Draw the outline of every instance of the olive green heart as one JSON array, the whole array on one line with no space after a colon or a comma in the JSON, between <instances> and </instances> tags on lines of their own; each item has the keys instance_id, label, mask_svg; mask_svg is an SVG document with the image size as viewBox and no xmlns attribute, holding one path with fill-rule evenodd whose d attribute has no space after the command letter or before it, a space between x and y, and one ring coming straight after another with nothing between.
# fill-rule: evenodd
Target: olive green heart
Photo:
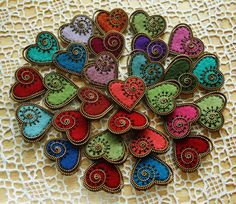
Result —
<instances>
[{"instance_id":1,"label":"olive green heart","mask_svg":"<svg viewBox=\"0 0 236 204\"><path fill-rule=\"evenodd\" d=\"M85 148L85 153L88 158L93 159L98 159L102 158L112 163L122 163L126 158L126 146L121 137L114 134L108 131L104 131L90 139Z\"/></svg>"},{"instance_id":2,"label":"olive green heart","mask_svg":"<svg viewBox=\"0 0 236 204\"><path fill-rule=\"evenodd\" d=\"M55 109L63 107L75 98L77 94L77 86L71 81L62 75L53 71L45 76L44 81L45 87L48 89L46 95L45 100L45 104L50 108Z\"/></svg>"},{"instance_id":3,"label":"olive green heart","mask_svg":"<svg viewBox=\"0 0 236 204\"><path fill-rule=\"evenodd\" d=\"M175 98L180 94L181 90L181 89L178 83L176 82L166 81L157 84L148 89L148 90L145 95L146 97L147 103L148 105L154 113L161 115L166 115L170 113L175 109L176 105Z\"/></svg>"},{"instance_id":4,"label":"olive green heart","mask_svg":"<svg viewBox=\"0 0 236 204\"><path fill-rule=\"evenodd\" d=\"M222 114L222 112L225 107L227 100L225 96L221 93L217 92L213 92L206 95L195 101L195 104L199 107L201 112L200 117L198 121L203 127L207 128L212 131L216 131L220 129L223 126L224 122L224 118Z\"/></svg>"},{"instance_id":5,"label":"olive green heart","mask_svg":"<svg viewBox=\"0 0 236 204\"><path fill-rule=\"evenodd\" d=\"M143 33L151 37L151 38L155 38L162 34L164 31L166 27L166 22L164 18L162 16L158 15L149 16L145 11L141 10L137 10L131 15L130 24L135 33Z\"/></svg>"}]
</instances>

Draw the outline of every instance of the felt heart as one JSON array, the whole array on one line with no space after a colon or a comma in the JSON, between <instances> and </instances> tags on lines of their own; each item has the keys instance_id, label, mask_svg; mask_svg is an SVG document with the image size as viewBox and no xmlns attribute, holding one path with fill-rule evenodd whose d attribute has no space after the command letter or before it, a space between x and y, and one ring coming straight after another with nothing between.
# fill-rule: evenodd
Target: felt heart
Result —
<instances>
[{"instance_id":1,"label":"felt heart","mask_svg":"<svg viewBox=\"0 0 236 204\"><path fill-rule=\"evenodd\" d=\"M45 154L49 159L54 160L56 161L58 170L63 174L68 175L74 174L78 168L79 167L80 157L80 151L78 147L72 144L67 140L61 139L52 139L46 142L44 149L45 149Z\"/></svg>"},{"instance_id":2,"label":"felt heart","mask_svg":"<svg viewBox=\"0 0 236 204\"><path fill-rule=\"evenodd\" d=\"M169 52L167 44L162 40L158 39L151 40L147 35L143 34L138 34L133 38L132 43L132 50L139 50L144 51L148 55L151 60L156 62L161 61L159 62L166 60L164 59L168 56L168 52Z\"/></svg>"},{"instance_id":3,"label":"felt heart","mask_svg":"<svg viewBox=\"0 0 236 204\"><path fill-rule=\"evenodd\" d=\"M197 78L201 87L206 90L216 90L221 88L224 82L224 78L222 73L220 72L219 67L219 61L217 56L213 54L203 54L196 62L192 71L192 72Z\"/></svg>"},{"instance_id":4,"label":"felt heart","mask_svg":"<svg viewBox=\"0 0 236 204\"><path fill-rule=\"evenodd\" d=\"M161 16L159 15L155 15L149 16L145 11L141 10L137 10L131 14L130 20L130 24L135 34L139 33L143 33L152 38L156 38L162 34L166 28L166 23L165 19Z\"/></svg>"},{"instance_id":5,"label":"felt heart","mask_svg":"<svg viewBox=\"0 0 236 204\"><path fill-rule=\"evenodd\" d=\"M35 69L32 67L26 66L24 66L20 68L15 72L15 78L17 82L12 86L10 91L10 95L12 98L13 99L17 101L25 101L36 97L42 95L45 91L46 90L43 84L42 77L40 73Z\"/></svg>"},{"instance_id":6,"label":"felt heart","mask_svg":"<svg viewBox=\"0 0 236 204\"><path fill-rule=\"evenodd\" d=\"M100 10L97 14L95 20L96 23L99 30L102 32L106 33L110 31L117 31L121 33L125 31L127 27L128 23L128 16L124 10L119 8L115 8L117 9L114 9L109 12L104 10Z\"/></svg>"},{"instance_id":7,"label":"felt heart","mask_svg":"<svg viewBox=\"0 0 236 204\"><path fill-rule=\"evenodd\" d=\"M87 62L88 55L86 49L83 44L74 43L69 45L66 51L59 51L54 54L53 58L53 62L56 66L58 68L64 71L66 71L73 74L80 75L82 71L82 70Z\"/></svg>"},{"instance_id":8,"label":"felt heart","mask_svg":"<svg viewBox=\"0 0 236 204\"><path fill-rule=\"evenodd\" d=\"M204 45L202 41L200 39L193 37L192 31L190 27L186 24L178 24L172 31L170 36L169 43L169 49L170 53L176 55L183 54L188 56L192 58L195 58L199 56L204 50Z\"/></svg>"},{"instance_id":9,"label":"felt heart","mask_svg":"<svg viewBox=\"0 0 236 204\"><path fill-rule=\"evenodd\" d=\"M92 191L98 191L102 190L113 193L117 192L121 190L123 186L123 179L122 174L119 169L119 168L105 161L101 160L101 161L94 163L88 167L89 168L85 171L84 180L84 186L88 189Z\"/></svg>"},{"instance_id":10,"label":"felt heart","mask_svg":"<svg viewBox=\"0 0 236 204\"><path fill-rule=\"evenodd\" d=\"M178 83L170 81L167 81L156 84L156 85L149 88L148 89L145 95L146 97L147 104L151 109L154 113L161 115L167 115L171 113L175 109L176 105L175 99L177 98L181 91L181 89Z\"/></svg>"},{"instance_id":11,"label":"felt heart","mask_svg":"<svg viewBox=\"0 0 236 204\"><path fill-rule=\"evenodd\" d=\"M227 101L226 96L221 93L216 92L212 92L202 97L196 101L195 100L195 104L199 107L201 112L200 117L198 121L202 126L210 130L211 131L215 131L220 130L224 123L224 116L222 115L222 111L223 111L226 105Z\"/></svg>"},{"instance_id":12,"label":"felt heart","mask_svg":"<svg viewBox=\"0 0 236 204\"><path fill-rule=\"evenodd\" d=\"M145 129L135 132L135 136L131 141L129 144L129 149L133 156L138 157L144 157L151 153L152 152L158 153L162 153L166 152L169 148L169 141L167 137L162 133L154 129L154 128L149 127Z\"/></svg>"},{"instance_id":13,"label":"felt heart","mask_svg":"<svg viewBox=\"0 0 236 204\"><path fill-rule=\"evenodd\" d=\"M179 168L180 168L184 171L191 172L195 171L199 166L200 165L201 157L205 156L206 155L210 152L212 148L212 144L210 140L204 136L198 135L196 136L190 136L180 140L174 140L174 154L175 160Z\"/></svg>"},{"instance_id":14,"label":"felt heart","mask_svg":"<svg viewBox=\"0 0 236 204\"><path fill-rule=\"evenodd\" d=\"M58 73L54 72L51 72L44 77L44 83L46 88L48 89L45 96L45 104L50 108L55 109L60 108L66 105L70 102L76 97L77 93L77 86L71 81L62 75Z\"/></svg>"},{"instance_id":15,"label":"felt heart","mask_svg":"<svg viewBox=\"0 0 236 204\"><path fill-rule=\"evenodd\" d=\"M118 110L117 112L112 115L109 119L108 124L108 129L113 133L118 134L122 134L129 131L131 129L136 129L138 130L145 129L149 124L148 118L143 114L139 112L135 111L134 111L130 113L122 110Z\"/></svg>"},{"instance_id":16,"label":"felt heart","mask_svg":"<svg viewBox=\"0 0 236 204\"><path fill-rule=\"evenodd\" d=\"M35 104L30 103L26 103L19 106L16 111L16 117L19 122L20 126L21 132L25 140L29 142L34 142L38 141L43 138L43 137L47 131L48 131L51 126L51 121L53 116L51 112L50 112L44 108Z\"/></svg>"},{"instance_id":17,"label":"felt heart","mask_svg":"<svg viewBox=\"0 0 236 204\"><path fill-rule=\"evenodd\" d=\"M79 98L82 102L80 109L81 113L87 118L92 119L98 119L103 117L104 116L114 107L110 100L99 90L91 87L84 87L80 89L79 88L78 95Z\"/></svg>"},{"instance_id":18,"label":"felt heart","mask_svg":"<svg viewBox=\"0 0 236 204\"><path fill-rule=\"evenodd\" d=\"M52 122L55 129L57 129L59 131L65 132L67 137L71 143L73 143L75 145L81 145L87 142L89 136L90 130L90 123L79 111L73 110L64 110L66 111L61 111L55 115Z\"/></svg>"},{"instance_id":19,"label":"felt heart","mask_svg":"<svg viewBox=\"0 0 236 204\"><path fill-rule=\"evenodd\" d=\"M89 43L89 47L93 54L97 55L102 52L106 51L111 53L117 58L119 58L121 55L124 48L125 39L121 33L113 31L109 32L103 37L101 37L95 36L90 38Z\"/></svg>"},{"instance_id":20,"label":"felt heart","mask_svg":"<svg viewBox=\"0 0 236 204\"><path fill-rule=\"evenodd\" d=\"M84 69L83 73L86 79L91 83L100 87L105 87L111 80L119 78L118 77L118 64L117 60L114 55L108 52L103 52L97 55L94 63L91 63L87 65Z\"/></svg>"},{"instance_id":21,"label":"felt heart","mask_svg":"<svg viewBox=\"0 0 236 204\"><path fill-rule=\"evenodd\" d=\"M93 35L94 31L93 21L88 16L84 15L77 15L72 19L71 23L69 23L62 25L59 29L59 35L62 40L67 43L69 43L74 42L87 44L90 37Z\"/></svg>"},{"instance_id":22,"label":"felt heart","mask_svg":"<svg viewBox=\"0 0 236 204\"><path fill-rule=\"evenodd\" d=\"M60 49L59 44L55 35L49 32L43 31L38 34L36 38L36 44L30 45L26 47L23 51L23 55L25 59L26 60L32 63L35 63L41 65L47 64L51 64L53 55L56 52Z\"/></svg>"},{"instance_id":23,"label":"felt heart","mask_svg":"<svg viewBox=\"0 0 236 204\"><path fill-rule=\"evenodd\" d=\"M102 158L111 163L118 164L122 163L126 160L127 156L127 149L125 143L119 135L112 134L112 133L108 131L105 131L91 138L85 147L85 154L88 158L93 160Z\"/></svg>"},{"instance_id":24,"label":"felt heart","mask_svg":"<svg viewBox=\"0 0 236 204\"><path fill-rule=\"evenodd\" d=\"M114 101L123 108L128 111L132 111L138 103L141 100L145 93L146 88L145 84L141 78L133 76L129 77L124 81L118 80L112 80L108 85L108 91Z\"/></svg>"},{"instance_id":25,"label":"felt heart","mask_svg":"<svg viewBox=\"0 0 236 204\"><path fill-rule=\"evenodd\" d=\"M186 94L191 93L193 93L197 88L198 84L198 80L195 75L191 73L192 71L192 61L189 57L182 55L180 55L173 59L169 66L167 67L165 75L164 80L174 80L178 81L181 86L182 90L182 93Z\"/></svg>"},{"instance_id":26,"label":"felt heart","mask_svg":"<svg viewBox=\"0 0 236 204\"><path fill-rule=\"evenodd\" d=\"M192 104L185 104L177 106L173 112L165 117L165 128L168 134L174 139L180 139L186 137L190 133L191 129L191 124L198 120L198 119L200 115L200 111L198 107L196 105Z\"/></svg>"},{"instance_id":27,"label":"felt heart","mask_svg":"<svg viewBox=\"0 0 236 204\"><path fill-rule=\"evenodd\" d=\"M136 51L131 54L130 60L128 66L128 71L130 76L134 75L140 77L144 81L147 86L150 86L155 84L163 79L164 75L164 69L162 64L157 62L151 62L148 56L145 52L140 51Z\"/></svg>"},{"instance_id":28,"label":"felt heart","mask_svg":"<svg viewBox=\"0 0 236 204\"><path fill-rule=\"evenodd\" d=\"M155 184L159 184L161 185L169 183L172 181L173 175L172 169L163 161L158 158L159 157L151 156L146 156L138 161L133 168L131 174L131 182L133 186L139 190L145 190L150 188Z\"/></svg>"}]
</instances>

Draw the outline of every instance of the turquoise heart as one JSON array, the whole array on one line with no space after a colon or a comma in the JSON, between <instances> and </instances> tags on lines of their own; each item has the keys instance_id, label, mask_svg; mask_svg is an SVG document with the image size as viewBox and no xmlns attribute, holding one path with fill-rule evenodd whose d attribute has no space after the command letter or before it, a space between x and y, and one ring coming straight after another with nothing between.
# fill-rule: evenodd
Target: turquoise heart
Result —
<instances>
[{"instance_id":1,"label":"turquoise heart","mask_svg":"<svg viewBox=\"0 0 236 204\"><path fill-rule=\"evenodd\" d=\"M52 58L55 52L56 52L60 49L59 44L57 40L56 36L49 32L43 31L38 34L36 40L36 44L31 45L25 48L23 52L24 58L28 61L33 63L42 64L49 64L52 62Z\"/></svg>"},{"instance_id":2,"label":"turquoise heart","mask_svg":"<svg viewBox=\"0 0 236 204\"><path fill-rule=\"evenodd\" d=\"M139 51L132 54L131 53L131 58L128 67L129 75L134 75L139 77L142 78L146 85L149 86L153 85L162 80L162 79L164 75L164 69L162 65L160 63L156 62L151 62L149 58L146 53L142 52L143 51Z\"/></svg>"},{"instance_id":3,"label":"turquoise heart","mask_svg":"<svg viewBox=\"0 0 236 204\"><path fill-rule=\"evenodd\" d=\"M81 75L82 70L87 62L88 55L87 52L86 48L81 44L77 43L74 43L69 45L66 51L60 51L56 53L55 54L53 57L53 62L58 68L64 70L62 71L67 71L73 74Z\"/></svg>"},{"instance_id":4,"label":"turquoise heart","mask_svg":"<svg viewBox=\"0 0 236 204\"><path fill-rule=\"evenodd\" d=\"M170 167L164 162L158 158L153 156L148 156L139 160L134 167L131 174L131 181L135 188L142 190L149 188L155 184L165 184L169 183L172 179L173 173Z\"/></svg>"},{"instance_id":5,"label":"turquoise heart","mask_svg":"<svg viewBox=\"0 0 236 204\"><path fill-rule=\"evenodd\" d=\"M193 68L192 72L198 79L200 86L206 90L216 90L220 88L223 84L224 82L224 78L222 73L220 72L219 67L219 61L217 56L213 54L205 54L200 57L200 58L195 64L194 68Z\"/></svg>"},{"instance_id":6,"label":"turquoise heart","mask_svg":"<svg viewBox=\"0 0 236 204\"><path fill-rule=\"evenodd\" d=\"M29 103L30 104L26 104L22 105L17 109L16 114L17 118L21 125L21 131L25 139L30 142L40 140L46 132L50 127L51 125L52 115L49 111L38 105Z\"/></svg>"}]
</instances>

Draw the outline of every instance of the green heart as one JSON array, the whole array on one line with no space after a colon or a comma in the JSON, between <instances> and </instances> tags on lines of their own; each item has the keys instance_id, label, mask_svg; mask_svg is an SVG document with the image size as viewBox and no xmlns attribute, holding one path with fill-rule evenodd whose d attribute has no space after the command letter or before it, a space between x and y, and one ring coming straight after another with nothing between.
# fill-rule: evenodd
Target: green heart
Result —
<instances>
[{"instance_id":1,"label":"green heart","mask_svg":"<svg viewBox=\"0 0 236 204\"><path fill-rule=\"evenodd\" d=\"M151 38L155 38L162 34L164 31L166 27L166 22L164 18L162 16L158 15L149 16L145 11L141 10L137 10L131 15L130 24L135 33L143 33L151 37Z\"/></svg>"},{"instance_id":2,"label":"green heart","mask_svg":"<svg viewBox=\"0 0 236 204\"><path fill-rule=\"evenodd\" d=\"M44 81L45 86L48 90L46 94L45 101L46 105L50 108L55 109L60 108L67 104L75 98L77 94L77 86L71 81L62 75L53 71L45 76Z\"/></svg>"},{"instance_id":3,"label":"green heart","mask_svg":"<svg viewBox=\"0 0 236 204\"><path fill-rule=\"evenodd\" d=\"M148 106L151 108L154 113L161 115L166 115L170 113L175 109L176 105L175 98L180 94L181 90L181 89L178 83L176 82L167 81L159 83L158 84L148 89L148 90L145 94Z\"/></svg>"},{"instance_id":4,"label":"green heart","mask_svg":"<svg viewBox=\"0 0 236 204\"><path fill-rule=\"evenodd\" d=\"M93 159L98 159L102 158L112 163L122 163L126 158L126 146L121 137L114 134L108 131L104 131L90 139L85 148L85 153L88 158Z\"/></svg>"},{"instance_id":5,"label":"green heart","mask_svg":"<svg viewBox=\"0 0 236 204\"><path fill-rule=\"evenodd\" d=\"M220 129L223 126L224 122L224 118L222 114L223 109L224 109L227 102L227 100L225 96L222 93L214 92L206 95L195 101L196 105L200 108L201 112L201 113L200 117L198 121L202 126L207 128L212 131L216 131Z\"/></svg>"}]
</instances>

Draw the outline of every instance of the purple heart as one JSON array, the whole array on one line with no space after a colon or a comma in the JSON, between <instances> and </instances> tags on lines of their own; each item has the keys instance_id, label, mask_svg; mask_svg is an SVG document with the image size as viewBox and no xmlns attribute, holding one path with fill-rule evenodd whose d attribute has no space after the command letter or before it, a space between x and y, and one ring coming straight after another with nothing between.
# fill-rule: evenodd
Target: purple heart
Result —
<instances>
[{"instance_id":1,"label":"purple heart","mask_svg":"<svg viewBox=\"0 0 236 204\"><path fill-rule=\"evenodd\" d=\"M158 39L156 39L152 41L147 35L143 34L137 34L132 42L132 46L133 50L141 50L148 54L149 58L150 56L151 61L163 61L166 57L168 54L168 47L166 43L162 40Z\"/></svg>"}]
</instances>

